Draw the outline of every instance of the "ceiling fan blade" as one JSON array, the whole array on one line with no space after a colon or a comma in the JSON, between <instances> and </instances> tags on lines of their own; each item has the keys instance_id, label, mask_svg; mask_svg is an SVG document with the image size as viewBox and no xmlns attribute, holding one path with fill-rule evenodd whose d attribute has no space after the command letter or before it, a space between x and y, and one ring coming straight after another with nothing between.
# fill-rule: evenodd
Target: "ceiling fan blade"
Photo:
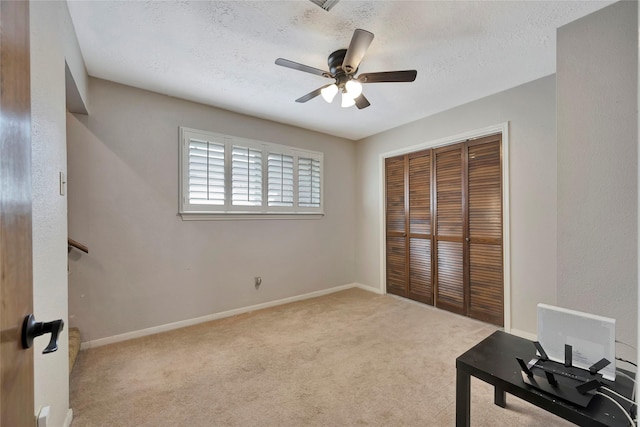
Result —
<instances>
[{"instance_id":1,"label":"ceiling fan blade","mask_svg":"<svg viewBox=\"0 0 640 427\"><path fill-rule=\"evenodd\" d=\"M362 94L355 98L356 107L359 109L363 109L371 105L367 98Z\"/></svg>"},{"instance_id":2,"label":"ceiling fan blade","mask_svg":"<svg viewBox=\"0 0 640 427\"><path fill-rule=\"evenodd\" d=\"M415 80L417 75L417 70L404 70L402 71L376 72L372 73L363 73L358 76L357 80L362 83L369 83L392 82L411 82Z\"/></svg>"},{"instance_id":3,"label":"ceiling fan blade","mask_svg":"<svg viewBox=\"0 0 640 427\"><path fill-rule=\"evenodd\" d=\"M342 68L348 74L354 73L357 69L374 37L373 33L360 29L356 29L351 40L343 61Z\"/></svg>"},{"instance_id":4,"label":"ceiling fan blade","mask_svg":"<svg viewBox=\"0 0 640 427\"><path fill-rule=\"evenodd\" d=\"M322 89L331 85L332 84L329 84L321 87L295 100L297 101L294 102L303 103L304 103L316 97L321 94Z\"/></svg>"},{"instance_id":5,"label":"ceiling fan blade","mask_svg":"<svg viewBox=\"0 0 640 427\"><path fill-rule=\"evenodd\" d=\"M316 68L301 64L282 58L278 58L275 62L276 65L278 65L289 68L321 76L326 77L332 77L330 73Z\"/></svg>"}]
</instances>

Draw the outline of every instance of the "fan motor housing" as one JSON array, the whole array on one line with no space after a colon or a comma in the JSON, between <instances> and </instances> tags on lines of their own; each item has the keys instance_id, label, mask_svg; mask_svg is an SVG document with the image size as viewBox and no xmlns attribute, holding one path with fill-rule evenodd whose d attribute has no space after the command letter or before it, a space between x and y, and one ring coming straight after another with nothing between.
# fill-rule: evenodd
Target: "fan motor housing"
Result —
<instances>
[{"instance_id":1,"label":"fan motor housing","mask_svg":"<svg viewBox=\"0 0 640 427\"><path fill-rule=\"evenodd\" d=\"M342 65L347 51L347 49L341 49L335 51L329 55L328 60L328 64L331 74L337 78L341 74L346 74L346 72L342 69ZM352 73L355 74L356 70Z\"/></svg>"}]
</instances>

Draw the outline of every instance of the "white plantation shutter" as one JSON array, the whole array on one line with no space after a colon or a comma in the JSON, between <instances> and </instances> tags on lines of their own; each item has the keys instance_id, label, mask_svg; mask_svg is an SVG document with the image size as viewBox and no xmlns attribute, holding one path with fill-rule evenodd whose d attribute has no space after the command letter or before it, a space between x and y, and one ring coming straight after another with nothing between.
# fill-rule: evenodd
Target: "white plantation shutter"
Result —
<instances>
[{"instance_id":1,"label":"white plantation shutter","mask_svg":"<svg viewBox=\"0 0 640 427\"><path fill-rule=\"evenodd\" d=\"M295 217L313 218L323 214L323 191L322 187L323 153L254 140L180 127L179 176L180 214L184 220L217 219L240 219Z\"/></svg>"},{"instance_id":2,"label":"white plantation shutter","mask_svg":"<svg viewBox=\"0 0 640 427\"><path fill-rule=\"evenodd\" d=\"M321 180L321 173L320 162L318 159L299 157L298 160L298 206L303 207L319 208L321 205L321 188L320 184Z\"/></svg>"},{"instance_id":3,"label":"white plantation shutter","mask_svg":"<svg viewBox=\"0 0 640 427\"><path fill-rule=\"evenodd\" d=\"M193 139L189 139L188 152L188 193L189 203L194 204L224 205L225 199L225 144L208 141Z\"/></svg>"},{"instance_id":4,"label":"white plantation shutter","mask_svg":"<svg viewBox=\"0 0 640 427\"><path fill-rule=\"evenodd\" d=\"M284 154L272 153L268 153L268 206L289 207L294 206L294 161L293 156Z\"/></svg>"},{"instance_id":5,"label":"white plantation shutter","mask_svg":"<svg viewBox=\"0 0 640 427\"><path fill-rule=\"evenodd\" d=\"M262 152L261 150L237 146L233 146L232 151L232 204L238 206L262 206Z\"/></svg>"}]
</instances>

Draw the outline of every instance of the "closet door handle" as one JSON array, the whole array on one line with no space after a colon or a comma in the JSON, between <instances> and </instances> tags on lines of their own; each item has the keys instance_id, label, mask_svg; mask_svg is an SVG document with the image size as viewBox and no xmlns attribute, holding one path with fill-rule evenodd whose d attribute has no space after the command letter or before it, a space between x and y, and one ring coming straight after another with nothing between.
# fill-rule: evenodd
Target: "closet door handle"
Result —
<instances>
[{"instance_id":1,"label":"closet door handle","mask_svg":"<svg viewBox=\"0 0 640 427\"><path fill-rule=\"evenodd\" d=\"M402 237L406 237L407 235L407 233L403 233Z\"/></svg>"},{"instance_id":2,"label":"closet door handle","mask_svg":"<svg viewBox=\"0 0 640 427\"><path fill-rule=\"evenodd\" d=\"M466 242L470 242L470 238L468 237L466 237L465 240Z\"/></svg>"}]
</instances>

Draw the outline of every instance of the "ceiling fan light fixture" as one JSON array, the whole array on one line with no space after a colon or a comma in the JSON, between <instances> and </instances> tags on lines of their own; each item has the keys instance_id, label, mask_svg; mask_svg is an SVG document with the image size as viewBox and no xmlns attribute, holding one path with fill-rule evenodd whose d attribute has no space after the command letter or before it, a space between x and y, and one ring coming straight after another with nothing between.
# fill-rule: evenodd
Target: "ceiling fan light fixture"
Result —
<instances>
[{"instance_id":1,"label":"ceiling fan light fixture","mask_svg":"<svg viewBox=\"0 0 640 427\"><path fill-rule=\"evenodd\" d=\"M345 84L345 88L349 96L353 98L354 99L358 97L362 92L362 84L359 82L355 80L350 80Z\"/></svg>"},{"instance_id":2,"label":"ceiling fan light fixture","mask_svg":"<svg viewBox=\"0 0 640 427\"><path fill-rule=\"evenodd\" d=\"M341 107L346 108L350 107L354 105L355 105L355 100L346 90L342 95Z\"/></svg>"},{"instance_id":3,"label":"ceiling fan light fixture","mask_svg":"<svg viewBox=\"0 0 640 427\"><path fill-rule=\"evenodd\" d=\"M326 102L331 103L335 97L338 92L338 88L336 84L332 84L322 89L321 92L322 97L324 98Z\"/></svg>"},{"instance_id":4,"label":"ceiling fan light fixture","mask_svg":"<svg viewBox=\"0 0 640 427\"><path fill-rule=\"evenodd\" d=\"M332 102L338 92L342 92L342 107L347 108L354 105L360 110L371 106L370 102L362 93L362 83L369 83L414 82L417 75L417 70L408 70L373 72L360 74L356 79L355 75L366 52L374 37L373 33L362 29L355 29L348 49L339 49L331 53L328 57L327 63L330 71L326 71L282 58L277 58L275 64L281 66L327 78L334 79L334 84L326 84L295 100L299 103L304 103L321 95L328 103ZM310 0L314 2L336 2L339 0Z\"/></svg>"}]
</instances>

